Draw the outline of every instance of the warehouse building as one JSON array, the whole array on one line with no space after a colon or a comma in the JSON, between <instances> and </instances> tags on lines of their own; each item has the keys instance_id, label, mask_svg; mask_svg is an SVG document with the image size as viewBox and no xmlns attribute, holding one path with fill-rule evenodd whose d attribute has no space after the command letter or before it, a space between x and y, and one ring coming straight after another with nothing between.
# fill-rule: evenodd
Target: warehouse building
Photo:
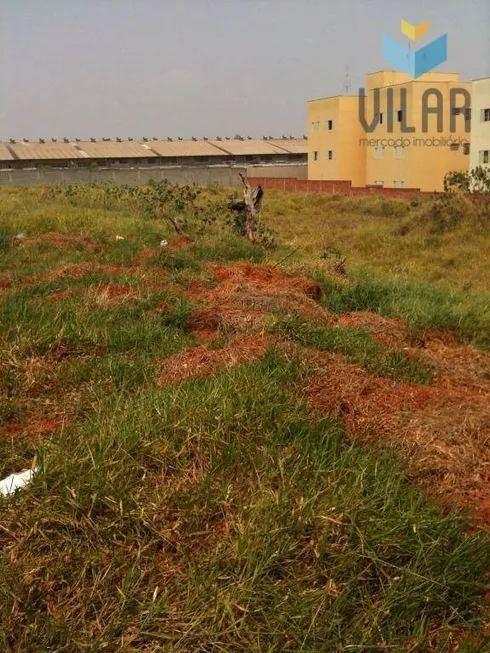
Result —
<instances>
[{"instance_id":1,"label":"warehouse building","mask_svg":"<svg viewBox=\"0 0 490 653\"><path fill-rule=\"evenodd\" d=\"M98 167L105 168L143 167L231 165L307 164L307 138L255 139L232 139L198 140L183 140L179 139L130 141L114 140L109 139L71 142L66 139L62 142L53 140L49 142L12 141L8 143L0 143L0 169L76 168Z\"/></svg>"}]
</instances>

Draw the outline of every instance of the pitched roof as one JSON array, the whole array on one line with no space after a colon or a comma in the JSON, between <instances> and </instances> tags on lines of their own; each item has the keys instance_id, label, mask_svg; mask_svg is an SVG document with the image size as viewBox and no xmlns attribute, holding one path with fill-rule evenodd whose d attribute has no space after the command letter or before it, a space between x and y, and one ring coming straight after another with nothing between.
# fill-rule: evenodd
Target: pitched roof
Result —
<instances>
[{"instance_id":1,"label":"pitched roof","mask_svg":"<svg viewBox=\"0 0 490 653\"><path fill-rule=\"evenodd\" d=\"M307 139L272 139L267 142L269 142L282 149L283 149L289 153L298 154L308 154L308 144Z\"/></svg>"},{"instance_id":2,"label":"pitched roof","mask_svg":"<svg viewBox=\"0 0 490 653\"><path fill-rule=\"evenodd\" d=\"M211 140L208 142L218 147L233 155L239 156L242 155L263 155L284 154L284 150L278 147L268 140L251 139L247 140L230 139L221 141Z\"/></svg>"},{"instance_id":3,"label":"pitched roof","mask_svg":"<svg viewBox=\"0 0 490 653\"><path fill-rule=\"evenodd\" d=\"M117 159L128 159L168 157L252 156L286 154L306 154L308 150L306 139L286 139L255 139L241 140L237 139L223 140L192 140L124 141L107 141L49 142L45 143L31 142L20 142L13 144L0 144L0 160L7 161L18 159L23 160Z\"/></svg>"},{"instance_id":4,"label":"pitched roof","mask_svg":"<svg viewBox=\"0 0 490 653\"><path fill-rule=\"evenodd\" d=\"M76 148L81 151L81 156L92 158L148 158L157 156L151 150L139 142L127 141L117 142L119 141L99 141L95 142L87 141L75 143Z\"/></svg>"},{"instance_id":5,"label":"pitched roof","mask_svg":"<svg viewBox=\"0 0 490 653\"><path fill-rule=\"evenodd\" d=\"M55 143L51 142L47 143L37 143L15 143L8 146L15 158L22 160L48 160L75 159L83 157L71 143Z\"/></svg>"},{"instance_id":6,"label":"pitched roof","mask_svg":"<svg viewBox=\"0 0 490 653\"><path fill-rule=\"evenodd\" d=\"M180 140L166 141L153 141L145 144L160 156L167 157L205 156L221 156L224 154L223 150L211 144L211 141L199 140L201 141L186 140L178 141Z\"/></svg>"},{"instance_id":7,"label":"pitched roof","mask_svg":"<svg viewBox=\"0 0 490 653\"><path fill-rule=\"evenodd\" d=\"M6 145L0 143L0 160L5 161L9 161L14 160L14 158L9 150Z\"/></svg>"}]
</instances>

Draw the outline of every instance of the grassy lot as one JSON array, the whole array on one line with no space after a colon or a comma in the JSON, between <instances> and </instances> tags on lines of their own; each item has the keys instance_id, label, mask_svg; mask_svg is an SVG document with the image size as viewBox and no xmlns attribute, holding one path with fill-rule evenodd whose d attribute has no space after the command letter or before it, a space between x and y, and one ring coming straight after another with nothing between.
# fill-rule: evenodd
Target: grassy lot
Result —
<instances>
[{"instance_id":1,"label":"grassy lot","mask_svg":"<svg viewBox=\"0 0 490 653\"><path fill-rule=\"evenodd\" d=\"M489 344L488 223L464 204L443 209L389 202L267 194L264 219L276 232L276 248L253 247L231 231L217 191L165 205L159 219L151 218L138 197L94 189L66 194L30 188L0 190L0 478L30 466L35 456L40 472L29 487L7 499L0 497L0 650L7 652L175 652L200 651L307 652L480 652L489 650L488 609L484 602L490 556L489 539L409 480L403 456L395 449L369 446L349 436L340 410L314 410L307 389L315 378L314 356L324 356L388 387L430 392L439 382L437 360L424 359L359 327L339 328L339 318L361 310L394 322L401 319L410 338L425 338L430 330L445 331L458 342L478 345L484 357ZM164 213L188 220L185 229L194 241L178 249ZM314 281L324 289L320 302L309 297ZM335 264L345 255L348 274L335 273Z\"/></svg>"},{"instance_id":2,"label":"grassy lot","mask_svg":"<svg viewBox=\"0 0 490 653\"><path fill-rule=\"evenodd\" d=\"M480 211L469 201L459 197L448 205L443 201L416 203L378 198L351 198L339 196L316 196L268 191L264 214L265 219L277 232L281 240L301 249L303 255L315 258L332 249L346 257L351 269L367 267L374 272L385 277L449 286L456 289L488 291L488 280L490 276L490 256L489 209Z\"/></svg>"}]
</instances>

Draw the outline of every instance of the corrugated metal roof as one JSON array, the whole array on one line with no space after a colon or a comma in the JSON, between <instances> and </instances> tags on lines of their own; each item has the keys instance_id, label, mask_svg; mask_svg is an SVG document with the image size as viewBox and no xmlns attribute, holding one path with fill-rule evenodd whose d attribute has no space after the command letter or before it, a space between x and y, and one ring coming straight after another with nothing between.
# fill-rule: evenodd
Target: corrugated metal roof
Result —
<instances>
[{"instance_id":1,"label":"corrugated metal roof","mask_svg":"<svg viewBox=\"0 0 490 653\"><path fill-rule=\"evenodd\" d=\"M269 155L291 153L296 154L308 152L307 140L301 139L278 139L262 140L258 139L242 140L214 140L181 140L169 141L165 140L144 142L130 141L98 141L94 143L89 141L64 143L64 142L0 144L0 160L9 161L16 159L25 160L63 160L87 158L98 159L115 159L169 157L178 157L249 156Z\"/></svg>"},{"instance_id":2,"label":"corrugated metal roof","mask_svg":"<svg viewBox=\"0 0 490 653\"><path fill-rule=\"evenodd\" d=\"M91 158L116 158L148 158L157 156L149 149L146 149L140 142L125 141L121 142L113 141L98 141L94 143L90 141L77 142L75 147L79 148Z\"/></svg>"},{"instance_id":3,"label":"corrugated metal roof","mask_svg":"<svg viewBox=\"0 0 490 653\"><path fill-rule=\"evenodd\" d=\"M3 161L9 161L14 160L14 158L10 152L6 145L0 143L0 160Z\"/></svg>"},{"instance_id":4,"label":"corrugated metal roof","mask_svg":"<svg viewBox=\"0 0 490 653\"><path fill-rule=\"evenodd\" d=\"M268 142L273 144L285 150L290 153L295 154L308 154L308 143L306 139L273 139L268 141Z\"/></svg>"},{"instance_id":5,"label":"corrugated metal roof","mask_svg":"<svg viewBox=\"0 0 490 653\"><path fill-rule=\"evenodd\" d=\"M253 139L245 140L231 139L219 141L213 140L209 142L223 149L231 154L236 156L245 155L265 155L284 154L284 150L279 148L270 141L266 140Z\"/></svg>"},{"instance_id":6,"label":"corrugated metal roof","mask_svg":"<svg viewBox=\"0 0 490 653\"><path fill-rule=\"evenodd\" d=\"M211 141L173 140L175 141L154 141L146 143L154 152L163 157L175 157L198 156L223 156L223 151L211 144Z\"/></svg>"},{"instance_id":7,"label":"corrugated metal roof","mask_svg":"<svg viewBox=\"0 0 490 653\"><path fill-rule=\"evenodd\" d=\"M61 160L82 158L82 155L69 143L36 143L15 143L8 146L18 159L23 160Z\"/></svg>"}]
</instances>

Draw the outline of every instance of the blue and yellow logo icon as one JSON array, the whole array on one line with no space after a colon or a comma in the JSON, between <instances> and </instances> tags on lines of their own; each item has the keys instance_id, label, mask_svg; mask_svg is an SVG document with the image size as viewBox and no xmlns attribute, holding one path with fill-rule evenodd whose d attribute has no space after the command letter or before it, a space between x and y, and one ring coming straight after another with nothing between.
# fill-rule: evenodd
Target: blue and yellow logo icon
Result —
<instances>
[{"instance_id":1,"label":"blue and yellow logo icon","mask_svg":"<svg viewBox=\"0 0 490 653\"><path fill-rule=\"evenodd\" d=\"M412 49L411 44L403 45L389 36L384 36L384 58L387 63L396 69L409 75L415 79L432 70L447 60L447 34L444 34L428 44L417 50ZM415 26L402 19L401 24L401 32L412 41L415 42L427 34L429 30L429 22L425 21Z\"/></svg>"}]
</instances>

